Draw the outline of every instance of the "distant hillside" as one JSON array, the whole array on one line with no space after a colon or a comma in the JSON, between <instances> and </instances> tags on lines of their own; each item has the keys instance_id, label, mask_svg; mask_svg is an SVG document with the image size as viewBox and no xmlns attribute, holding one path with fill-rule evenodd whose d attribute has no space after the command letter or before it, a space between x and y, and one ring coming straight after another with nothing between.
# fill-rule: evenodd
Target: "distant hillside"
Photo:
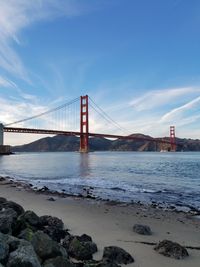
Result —
<instances>
[{"instance_id":1,"label":"distant hillside","mask_svg":"<svg viewBox=\"0 0 200 267\"><path fill-rule=\"evenodd\" d=\"M16 146L12 147L12 152L42 152L65 151L79 151L79 137L58 135L56 136L43 138L38 140L31 143L20 146ZM109 150L113 151L159 151L162 149L168 149L167 145L156 144L154 141L126 140L120 140L120 139L112 141L104 138L89 138L90 151L105 151ZM185 139L181 139L177 138L177 143L181 144L177 148L178 151L200 151L200 140ZM131 136L139 138L141 137L152 138L152 137L141 134L134 134ZM165 137L164 140L169 140L169 138Z\"/></svg>"},{"instance_id":2,"label":"distant hillside","mask_svg":"<svg viewBox=\"0 0 200 267\"><path fill-rule=\"evenodd\" d=\"M15 152L41 152L62 151L78 151L79 149L79 138L74 136L68 136L58 135L56 136L43 138L28 144L17 146L12 147L12 151ZM111 141L103 138L93 138L89 140L90 149L93 151L108 150L109 150L111 143Z\"/></svg>"}]
</instances>

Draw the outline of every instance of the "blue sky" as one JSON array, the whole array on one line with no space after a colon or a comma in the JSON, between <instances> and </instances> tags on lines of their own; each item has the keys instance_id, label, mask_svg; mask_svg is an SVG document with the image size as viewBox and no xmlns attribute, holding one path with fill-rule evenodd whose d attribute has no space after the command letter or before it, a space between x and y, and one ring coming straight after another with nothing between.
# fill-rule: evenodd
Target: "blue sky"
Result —
<instances>
[{"instance_id":1,"label":"blue sky","mask_svg":"<svg viewBox=\"0 0 200 267\"><path fill-rule=\"evenodd\" d=\"M139 132L155 136L164 136L168 135L170 125L176 125L176 132L179 137L200 138L200 48L200 1L178 0L72 0L0 0L0 121L6 123L44 111L50 107L54 107L78 96L88 94L116 121L130 132ZM105 122L98 119L95 114L91 114L91 131L106 132L118 132L115 128L105 126ZM39 137L29 135L24 136L7 134L5 141L10 144L26 143Z\"/></svg>"}]
</instances>

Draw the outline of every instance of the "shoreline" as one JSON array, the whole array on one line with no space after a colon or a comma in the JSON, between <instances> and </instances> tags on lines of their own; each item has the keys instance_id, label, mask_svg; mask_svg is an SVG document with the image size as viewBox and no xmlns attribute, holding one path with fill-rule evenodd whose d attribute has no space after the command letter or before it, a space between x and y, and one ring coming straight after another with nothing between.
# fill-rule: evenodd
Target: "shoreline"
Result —
<instances>
[{"instance_id":1,"label":"shoreline","mask_svg":"<svg viewBox=\"0 0 200 267\"><path fill-rule=\"evenodd\" d=\"M69 198L67 197L74 198L87 199L91 199L95 201L99 201L103 203L112 203L113 205L117 204L129 206L136 205L147 207L151 207L157 209L168 211L179 212L184 212L184 213L196 216L200 216L200 207L196 207L191 205L187 205L175 203L170 203L152 200L150 202L137 200L125 201L115 200L107 198L105 199L94 194L93 195L93 191L94 187L88 186L83 187L83 189L82 193L67 193L66 190L62 190L58 191L49 189L48 187L44 185L40 187L34 185L30 182L22 180L8 176L0 176L0 185L4 183L5 182L6 184L10 184L14 187L17 187L25 189L27 191L38 193L45 194L48 196L53 196L58 197Z\"/></svg>"},{"instance_id":2,"label":"shoreline","mask_svg":"<svg viewBox=\"0 0 200 267\"><path fill-rule=\"evenodd\" d=\"M161 266L165 267L174 266L178 266L183 267L188 266L195 267L199 266L200 258L200 250L194 249L188 249L189 255L188 259L178 260L172 259L156 253L151 245L144 244L140 242L155 243L164 239L168 239L179 243L182 245L192 247L200 247L200 220L195 217L193 213L187 213L183 212L166 210L136 203L129 204L105 201L88 198L84 198L72 196L66 196L66 194L53 194L49 192L40 192L32 190L24 185L23 187L21 183L9 182L8 176L6 180L0 182L0 196L16 202L23 206L27 210L33 210L36 214L41 215L47 214L61 218L72 234L81 234L85 233L91 235L98 246L99 250L94 256L95 259L100 259L103 252L103 247L110 245L115 245L123 248L131 254L135 259L135 263L126 266L135 267L133 266L142 267ZM135 223L145 224L151 227L153 234L152 236L142 236L133 232L132 228ZM52 196L55 201L49 201Z\"/></svg>"}]
</instances>

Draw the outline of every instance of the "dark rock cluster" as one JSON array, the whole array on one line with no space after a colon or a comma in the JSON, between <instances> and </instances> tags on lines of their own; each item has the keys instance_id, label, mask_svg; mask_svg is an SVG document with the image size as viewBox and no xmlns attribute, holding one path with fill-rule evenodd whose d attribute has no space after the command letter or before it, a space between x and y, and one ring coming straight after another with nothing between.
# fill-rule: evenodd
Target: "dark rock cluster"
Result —
<instances>
[{"instance_id":1,"label":"dark rock cluster","mask_svg":"<svg viewBox=\"0 0 200 267\"><path fill-rule=\"evenodd\" d=\"M40 217L32 211L26 211L18 204L11 201L8 201L4 198L0 198L0 267L4 266L5 267L117 267L121 264L127 264L135 261L132 256L121 248L113 246L105 247L102 259L96 262L93 258L93 254L97 251L97 247L90 236L84 234L80 236L73 236L65 229L62 221L58 218L47 215L41 216Z\"/></svg>"},{"instance_id":2,"label":"dark rock cluster","mask_svg":"<svg viewBox=\"0 0 200 267\"><path fill-rule=\"evenodd\" d=\"M160 242L153 248L157 251L157 252L165 256L170 257L177 259L182 259L190 255L188 253L186 249L179 244L175 242L173 242L169 240L164 240Z\"/></svg>"}]
</instances>

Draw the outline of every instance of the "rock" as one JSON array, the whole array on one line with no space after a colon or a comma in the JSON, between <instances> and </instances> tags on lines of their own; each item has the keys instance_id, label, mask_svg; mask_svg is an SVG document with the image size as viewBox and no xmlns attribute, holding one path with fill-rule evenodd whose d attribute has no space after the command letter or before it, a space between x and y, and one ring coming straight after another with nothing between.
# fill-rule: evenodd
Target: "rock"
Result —
<instances>
[{"instance_id":1,"label":"rock","mask_svg":"<svg viewBox=\"0 0 200 267\"><path fill-rule=\"evenodd\" d=\"M38 189L38 192L49 192L50 191L48 187L44 186L42 188Z\"/></svg>"},{"instance_id":2,"label":"rock","mask_svg":"<svg viewBox=\"0 0 200 267\"><path fill-rule=\"evenodd\" d=\"M127 252L123 249L115 246L108 246L110 247L105 247L103 253L103 259L109 261L109 262L113 262L121 264L126 264L134 262L134 260L132 256Z\"/></svg>"},{"instance_id":3,"label":"rock","mask_svg":"<svg viewBox=\"0 0 200 267\"><path fill-rule=\"evenodd\" d=\"M67 259L60 256L58 256L58 257L47 260L44 262L43 267L73 267L73 264Z\"/></svg>"},{"instance_id":4,"label":"rock","mask_svg":"<svg viewBox=\"0 0 200 267\"><path fill-rule=\"evenodd\" d=\"M26 229L26 228L30 226L25 222L18 219L17 219L14 224L12 228L12 233L14 237L15 235L15 237L19 235L20 234L22 230Z\"/></svg>"},{"instance_id":5,"label":"rock","mask_svg":"<svg viewBox=\"0 0 200 267\"><path fill-rule=\"evenodd\" d=\"M53 226L59 229L63 229L64 228L64 224L62 220L56 217L51 216L47 215L43 215L45 216L41 216L40 219L40 224L43 226Z\"/></svg>"},{"instance_id":6,"label":"rock","mask_svg":"<svg viewBox=\"0 0 200 267\"><path fill-rule=\"evenodd\" d=\"M1 211L0 212L0 232L5 233L3 234L12 233L12 226L13 226L15 222L17 217L17 213L12 209L9 208Z\"/></svg>"},{"instance_id":7,"label":"rock","mask_svg":"<svg viewBox=\"0 0 200 267\"><path fill-rule=\"evenodd\" d=\"M35 226L36 227L40 225L40 220L39 216L38 216L32 211L27 211L23 213L18 219L18 220L22 220L21 221L26 223L32 226Z\"/></svg>"},{"instance_id":8,"label":"rock","mask_svg":"<svg viewBox=\"0 0 200 267\"><path fill-rule=\"evenodd\" d=\"M7 202L0 203L0 207L2 208L9 209L9 208L14 210L17 214L18 216L22 214L23 212L24 214L24 210L22 206L12 201L5 201Z\"/></svg>"},{"instance_id":9,"label":"rock","mask_svg":"<svg viewBox=\"0 0 200 267\"><path fill-rule=\"evenodd\" d=\"M40 218L32 211L27 211L23 213L23 214L18 217L13 228L13 234L14 236L18 236L22 231L23 230L27 228L31 228L32 231L36 232L39 226L40 228Z\"/></svg>"},{"instance_id":10,"label":"rock","mask_svg":"<svg viewBox=\"0 0 200 267\"><path fill-rule=\"evenodd\" d=\"M80 235L82 236L76 236L79 241L84 242L92 242L92 239L89 235L85 234Z\"/></svg>"},{"instance_id":11,"label":"rock","mask_svg":"<svg viewBox=\"0 0 200 267\"><path fill-rule=\"evenodd\" d=\"M27 228L23 230L22 231L18 236L18 238L23 239L29 241L31 241L34 233L31 228Z\"/></svg>"},{"instance_id":12,"label":"rock","mask_svg":"<svg viewBox=\"0 0 200 267\"><path fill-rule=\"evenodd\" d=\"M37 231L33 236L31 242L32 246L33 244L34 249L39 257L43 260L45 260L49 258L53 258L58 256L62 256L67 257L67 254L64 248L61 247L58 243L54 241L46 234L41 231Z\"/></svg>"},{"instance_id":13,"label":"rock","mask_svg":"<svg viewBox=\"0 0 200 267\"><path fill-rule=\"evenodd\" d=\"M5 239L4 238L0 238L0 262L4 262L5 260L8 256L9 252L9 248L8 244L7 244Z\"/></svg>"},{"instance_id":14,"label":"rock","mask_svg":"<svg viewBox=\"0 0 200 267\"><path fill-rule=\"evenodd\" d=\"M10 253L7 265L7 267L41 267L41 266L33 248L31 245L26 245L28 246L19 246L18 249Z\"/></svg>"},{"instance_id":15,"label":"rock","mask_svg":"<svg viewBox=\"0 0 200 267\"><path fill-rule=\"evenodd\" d=\"M146 225L136 224L133 226L133 231L141 235L152 235L152 233L150 227Z\"/></svg>"},{"instance_id":16,"label":"rock","mask_svg":"<svg viewBox=\"0 0 200 267\"><path fill-rule=\"evenodd\" d=\"M73 236L68 233L62 241L62 245L68 252L70 243L73 239L75 237Z\"/></svg>"},{"instance_id":17,"label":"rock","mask_svg":"<svg viewBox=\"0 0 200 267\"><path fill-rule=\"evenodd\" d=\"M7 202L7 199L2 197L0 197L0 204Z\"/></svg>"},{"instance_id":18,"label":"rock","mask_svg":"<svg viewBox=\"0 0 200 267\"><path fill-rule=\"evenodd\" d=\"M80 236L75 236L71 235L67 232L65 237L62 241L62 245L67 251L69 248L70 243L75 237L81 242L92 242L92 238L88 235L84 234Z\"/></svg>"},{"instance_id":19,"label":"rock","mask_svg":"<svg viewBox=\"0 0 200 267\"><path fill-rule=\"evenodd\" d=\"M87 193L86 198L91 199L96 199L96 197L92 195L88 194Z\"/></svg>"},{"instance_id":20,"label":"rock","mask_svg":"<svg viewBox=\"0 0 200 267\"><path fill-rule=\"evenodd\" d=\"M7 244L8 244L9 248L9 252L12 252L16 250L21 246L30 246L31 244L25 240L16 238L16 237L6 234L4 234L0 233L0 240L1 244L3 242Z\"/></svg>"},{"instance_id":21,"label":"rock","mask_svg":"<svg viewBox=\"0 0 200 267\"><path fill-rule=\"evenodd\" d=\"M61 239L64 239L67 233L68 233L67 230L60 229L56 227L52 226L47 226L42 229L44 233L45 233L55 241L59 243L60 243Z\"/></svg>"},{"instance_id":22,"label":"rock","mask_svg":"<svg viewBox=\"0 0 200 267\"><path fill-rule=\"evenodd\" d=\"M12 236L8 236L7 239L7 243L9 246L9 251L12 252L18 249L20 247L18 246L23 246L30 245L27 241L23 240L21 240Z\"/></svg>"},{"instance_id":23,"label":"rock","mask_svg":"<svg viewBox=\"0 0 200 267\"><path fill-rule=\"evenodd\" d=\"M46 200L50 201L55 201L55 198L51 197Z\"/></svg>"},{"instance_id":24,"label":"rock","mask_svg":"<svg viewBox=\"0 0 200 267\"><path fill-rule=\"evenodd\" d=\"M187 250L184 247L177 243L168 240L164 240L160 242L153 248L157 251L157 252L165 256L170 257L177 259L182 259L190 255L188 254Z\"/></svg>"},{"instance_id":25,"label":"rock","mask_svg":"<svg viewBox=\"0 0 200 267\"><path fill-rule=\"evenodd\" d=\"M90 241L86 242L83 242L79 241L77 237L74 237L70 243L69 245L68 252L70 256L78 260L88 260L92 259L92 255L96 252L97 252L97 248L96 244Z\"/></svg>"}]
</instances>

